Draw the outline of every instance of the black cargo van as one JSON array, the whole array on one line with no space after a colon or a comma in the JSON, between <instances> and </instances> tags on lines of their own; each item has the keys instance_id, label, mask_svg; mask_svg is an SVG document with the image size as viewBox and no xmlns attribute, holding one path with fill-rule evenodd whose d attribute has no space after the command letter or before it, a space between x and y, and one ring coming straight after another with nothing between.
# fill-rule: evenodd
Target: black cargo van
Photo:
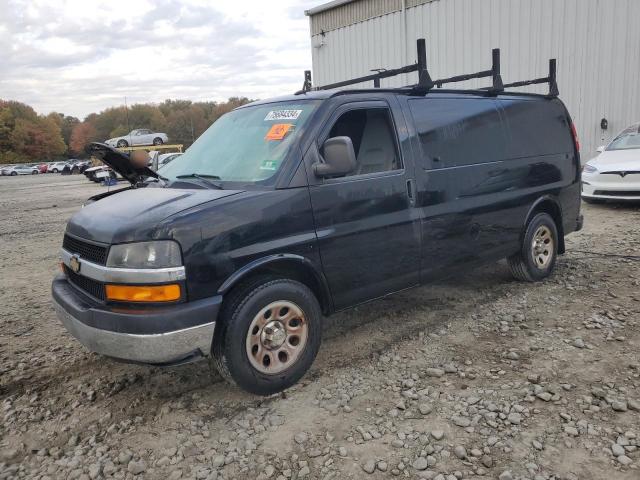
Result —
<instances>
[{"instance_id":1,"label":"black cargo van","mask_svg":"<svg viewBox=\"0 0 640 480\"><path fill-rule=\"evenodd\" d=\"M62 273L52 282L54 305L65 327L90 350L126 361L170 366L210 356L224 377L257 394L275 393L295 383L308 370L320 346L322 316L447 275L454 271L505 259L517 280L538 281L551 274L558 254L565 252L564 236L581 228L579 151L570 116L557 96L507 93L503 88L467 91L435 89L437 81L422 89L305 90L299 94L245 105L221 117L179 159L162 169L162 178L149 169L132 167L124 153L96 143L92 151L131 182L130 187L98 196L70 219L62 244Z\"/></svg>"}]
</instances>

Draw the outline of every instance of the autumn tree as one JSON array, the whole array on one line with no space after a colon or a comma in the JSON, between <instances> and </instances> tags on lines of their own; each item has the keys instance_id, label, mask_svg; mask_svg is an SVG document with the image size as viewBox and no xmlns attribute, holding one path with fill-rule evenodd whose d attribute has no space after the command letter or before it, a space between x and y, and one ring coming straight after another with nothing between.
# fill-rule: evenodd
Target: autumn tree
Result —
<instances>
[{"instance_id":1,"label":"autumn tree","mask_svg":"<svg viewBox=\"0 0 640 480\"><path fill-rule=\"evenodd\" d=\"M72 131L70 139L69 148L70 151L78 155L82 155L85 151L86 146L90 143L98 140L97 132L95 127L91 122L85 121L76 125L75 125Z\"/></svg>"}]
</instances>

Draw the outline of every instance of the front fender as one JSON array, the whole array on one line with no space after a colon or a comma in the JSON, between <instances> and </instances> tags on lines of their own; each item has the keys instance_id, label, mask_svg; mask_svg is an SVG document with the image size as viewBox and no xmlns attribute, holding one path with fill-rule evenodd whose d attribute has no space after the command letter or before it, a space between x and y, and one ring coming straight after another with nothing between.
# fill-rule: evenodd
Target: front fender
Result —
<instances>
[{"instance_id":1,"label":"front fender","mask_svg":"<svg viewBox=\"0 0 640 480\"><path fill-rule=\"evenodd\" d=\"M323 312L328 313L333 311L333 306L332 299L325 276L310 260L300 255L294 254L280 253L259 258L248 263L228 277L221 285L218 290L218 293L223 295L237 285L243 280L254 274L267 270L271 270L280 271L284 274L294 272L300 275L305 279L304 283L311 288L318 297L318 299L321 304Z\"/></svg>"}]
</instances>

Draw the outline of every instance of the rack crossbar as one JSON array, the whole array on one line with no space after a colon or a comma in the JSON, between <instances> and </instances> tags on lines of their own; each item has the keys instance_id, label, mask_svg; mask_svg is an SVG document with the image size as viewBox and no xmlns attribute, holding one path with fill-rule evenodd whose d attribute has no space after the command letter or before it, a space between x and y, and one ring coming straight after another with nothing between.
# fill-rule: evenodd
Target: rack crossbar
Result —
<instances>
[{"instance_id":1,"label":"rack crossbar","mask_svg":"<svg viewBox=\"0 0 640 480\"><path fill-rule=\"evenodd\" d=\"M387 70L377 73L365 76L317 87L314 88L317 90L328 90L365 82L370 81L378 81L381 79L393 77L402 74L418 71L418 65L416 64L411 65L395 69Z\"/></svg>"},{"instance_id":2,"label":"rack crossbar","mask_svg":"<svg viewBox=\"0 0 640 480\"><path fill-rule=\"evenodd\" d=\"M480 72L455 76L443 79L439 79L432 82L439 88L441 88L443 84L452 83L456 83L465 81L473 79L485 78L493 76L493 70L487 70Z\"/></svg>"}]
</instances>

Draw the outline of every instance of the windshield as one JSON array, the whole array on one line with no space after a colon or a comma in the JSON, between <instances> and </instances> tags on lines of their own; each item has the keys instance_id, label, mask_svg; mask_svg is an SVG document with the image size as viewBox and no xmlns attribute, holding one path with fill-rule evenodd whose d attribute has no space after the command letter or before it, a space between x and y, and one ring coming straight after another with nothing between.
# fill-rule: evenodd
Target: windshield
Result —
<instances>
[{"instance_id":1,"label":"windshield","mask_svg":"<svg viewBox=\"0 0 640 480\"><path fill-rule=\"evenodd\" d=\"M238 109L223 115L189 147L179 161L171 162L162 169L162 175L170 180L192 175L215 177L221 181L252 183L265 180L277 173L292 144L318 104L315 100L314 101L284 102L252 106Z\"/></svg>"},{"instance_id":2,"label":"windshield","mask_svg":"<svg viewBox=\"0 0 640 480\"><path fill-rule=\"evenodd\" d=\"M628 129L623 132L610 143L606 150L610 151L615 150L640 149L640 127L636 126Z\"/></svg>"}]
</instances>

